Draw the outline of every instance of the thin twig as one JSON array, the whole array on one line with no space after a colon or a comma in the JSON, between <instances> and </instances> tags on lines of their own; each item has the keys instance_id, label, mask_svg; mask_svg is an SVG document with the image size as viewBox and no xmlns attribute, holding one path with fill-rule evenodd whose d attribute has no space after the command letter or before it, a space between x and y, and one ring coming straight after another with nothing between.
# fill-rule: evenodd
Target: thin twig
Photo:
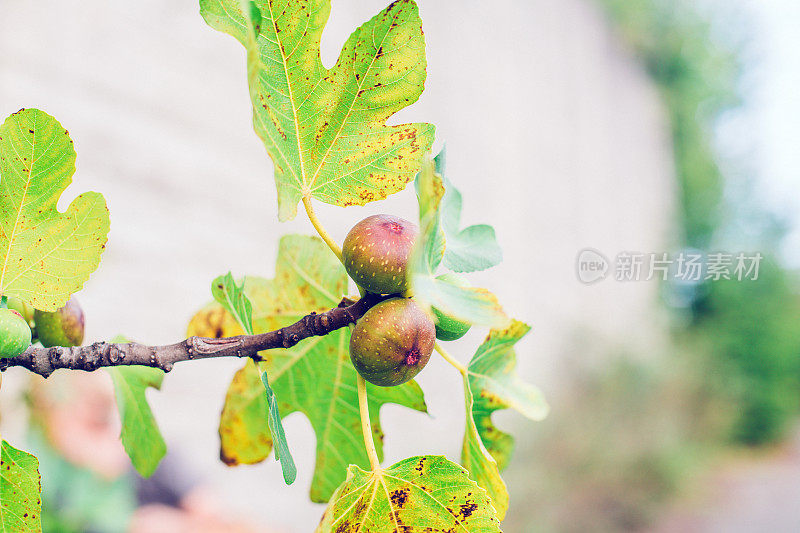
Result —
<instances>
[{"instance_id":1,"label":"thin twig","mask_svg":"<svg viewBox=\"0 0 800 533\"><path fill-rule=\"evenodd\" d=\"M0 371L16 366L25 368L46 378L58 369L93 371L103 367L138 365L159 368L168 373L177 362L223 357L249 357L260 360L258 353L264 350L280 348L290 348L304 339L315 336L323 336L357 321L367 310L387 297L370 294L354 303L345 298L338 307L322 313L312 312L293 324L273 331L254 335L244 335L222 338L191 337L174 344L162 346L149 346L136 343L118 343L98 342L90 345L77 347L31 347L18 357L0 360Z\"/></svg>"}]
</instances>

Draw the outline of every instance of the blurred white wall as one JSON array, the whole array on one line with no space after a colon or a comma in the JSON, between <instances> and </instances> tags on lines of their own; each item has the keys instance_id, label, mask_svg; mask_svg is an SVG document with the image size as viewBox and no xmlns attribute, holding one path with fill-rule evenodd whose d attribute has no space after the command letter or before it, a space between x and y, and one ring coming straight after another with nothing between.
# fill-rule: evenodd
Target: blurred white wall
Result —
<instances>
[{"instance_id":1,"label":"blurred white wall","mask_svg":"<svg viewBox=\"0 0 800 533\"><path fill-rule=\"evenodd\" d=\"M592 1L498 0L493 2L420 0L429 57L427 89L419 103L397 115L396 121L428 121L438 125L438 143L448 141L448 176L465 193L465 223L493 223L505 252L505 263L472 279L495 290L511 314L532 324L535 330L518 348L522 375L556 398L559 379L574 362L596 361L610 351L622 349L647 355L661 351L666 335L655 282L580 284L574 275L577 250L591 246L613 257L618 251L670 251L675 197L668 129L656 92L638 63L623 48ZM271 164L252 129L242 46L232 38L207 28L194 1L0 0L0 115L4 117L22 107L39 107L58 118L76 141L78 171L62 205L84 190L103 191L112 212L112 233L101 267L78 296L88 315L88 342L122 334L152 344L177 341L193 311L209 299L209 281L222 272L272 276L278 237L284 233L313 231L302 215L290 223L278 224ZM178 452L244 515L284 531L310 531L323 510L306 501L313 464L313 432L301 415L290 416L286 425L300 471L297 484L285 489L276 463L230 469L218 462L217 420L228 381L240 361L220 361L179 365L166 379L163 391L150 396L171 451ZM383 411L388 462L416 453L459 454L463 413L458 375L435 359L419 380L426 392L432 417L428 419L390 406ZM350 31L385 6L385 0L336 0L324 38L324 61L330 66ZM319 214L340 240L355 221L373 212L392 212L412 219L417 212L412 190L361 209L318 206ZM465 361L484 334L476 331L452 348ZM505 424L523 425L518 417L502 417Z\"/></svg>"}]
</instances>

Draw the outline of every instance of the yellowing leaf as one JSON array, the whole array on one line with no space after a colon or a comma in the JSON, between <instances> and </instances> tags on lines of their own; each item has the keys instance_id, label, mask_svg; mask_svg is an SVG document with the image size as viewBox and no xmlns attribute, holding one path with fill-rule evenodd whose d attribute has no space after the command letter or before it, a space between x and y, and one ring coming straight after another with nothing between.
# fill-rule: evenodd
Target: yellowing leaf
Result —
<instances>
[{"instance_id":1,"label":"yellowing leaf","mask_svg":"<svg viewBox=\"0 0 800 533\"><path fill-rule=\"evenodd\" d=\"M214 338L220 338L224 336L234 336L244 334L244 332L231 314L225 311L223 307L215 302L207 305L193 316L187 328L187 335Z\"/></svg>"},{"instance_id":2,"label":"yellowing leaf","mask_svg":"<svg viewBox=\"0 0 800 533\"><path fill-rule=\"evenodd\" d=\"M498 519L485 491L469 478L465 469L441 456L417 456L400 461L388 469L375 472L363 470L354 465L349 468L346 481L336 490L318 528L318 533L362 532L377 533L454 532L487 533L500 531Z\"/></svg>"},{"instance_id":3,"label":"yellowing leaf","mask_svg":"<svg viewBox=\"0 0 800 533\"><path fill-rule=\"evenodd\" d=\"M11 446L7 441L3 440L0 452L0 530L4 532L26 533L41 532L41 478L38 470L39 466L37 458L32 455Z\"/></svg>"},{"instance_id":4,"label":"yellowing leaf","mask_svg":"<svg viewBox=\"0 0 800 533\"><path fill-rule=\"evenodd\" d=\"M338 485L344 480L349 463L369 467L369 462L362 439L356 387L356 374L349 357L350 328L343 328L325 336L306 339L292 348L271 350L261 353L266 361L260 365L268 374L282 418L298 410L307 416L317 436L315 469L310 496L316 502L327 501ZM247 276L244 292L252 303L253 325L256 333L274 330L295 322L311 311L323 311L338 305L347 288L347 277L342 266L320 239L294 235L281 238L274 281ZM250 362L236 374L227 397L220 424L221 456L229 464L258 462L266 458L271 450L272 442L264 426L268 403L262 399L265 390ZM379 410L383 404L394 403L422 411L426 410L421 388L413 381L398 387L383 388L368 384L370 414L378 453L382 453L382 433L379 421ZM207 316L211 308L206 308L200 312Z\"/></svg>"},{"instance_id":5,"label":"yellowing leaf","mask_svg":"<svg viewBox=\"0 0 800 533\"><path fill-rule=\"evenodd\" d=\"M416 101L422 92L426 75L425 42L417 7L413 0L397 0L352 33L345 44L334 67L326 69L320 59L320 41L330 10L330 0L260 0L248 3L237 0L201 0L201 14L210 26L234 36L248 51L248 75L255 130L264 143L273 162L278 195L279 219L284 220L294 218L300 198L313 198L339 206L362 205L401 190L414 176L434 137L434 126L422 123L387 126L386 122L393 114Z\"/></svg>"},{"instance_id":6,"label":"yellowing leaf","mask_svg":"<svg viewBox=\"0 0 800 533\"><path fill-rule=\"evenodd\" d=\"M237 323L249 335L253 335L252 316L252 305L244 290L244 284L238 285L229 271L225 276L219 276L212 284L212 294L215 299L229 314L233 315ZM258 377L263 386L268 410L268 424L272 441L275 445L275 458L280 461L285 482L290 485L295 481L297 472L295 464L288 444L280 415L276 396L271 388L266 371ZM247 365L244 370L259 375L258 371L253 365ZM252 401L249 394L250 390L247 390L245 396ZM260 407L258 403L252 405ZM221 456L224 462L226 457ZM235 397L234 402L239 400Z\"/></svg>"},{"instance_id":7,"label":"yellowing leaf","mask_svg":"<svg viewBox=\"0 0 800 533\"><path fill-rule=\"evenodd\" d=\"M496 428L491 419L493 412L500 409L511 408L533 420L541 420L547 416L549 408L541 392L535 387L520 380L516 373L516 357L514 351L514 345L531 330L528 325L514 319L508 328L492 330L469 363L469 386L474 396L472 412L477 429L486 448L493 455L501 470L505 467L510 457L513 445L513 438Z\"/></svg>"},{"instance_id":8,"label":"yellowing leaf","mask_svg":"<svg viewBox=\"0 0 800 533\"><path fill-rule=\"evenodd\" d=\"M238 464L253 464L263 461L268 455L272 445L271 435L267 425L263 423L268 409L267 401L260 378L260 371L250 359L244 367L237 371L227 392L221 418L219 429L221 444L220 457L222 461L231 466Z\"/></svg>"},{"instance_id":9,"label":"yellowing leaf","mask_svg":"<svg viewBox=\"0 0 800 533\"><path fill-rule=\"evenodd\" d=\"M424 305L430 305L447 315L474 325L494 327L503 327L509 324L510 319L505 313L496 296L486 289L460 286L450 280L434 278L430 275L415 273L412 277L412 284L415 300Z\"/></svg>"},{"instance_id":10,"label":"yellowing leaf","mask_svg":"<svg viewBox=\"0 0 800 533\"><path fill-rule=\"evenodd\" d=\"M415 188L419 206L419 213L420 227L423 231L423 238L419 240L419 245L415 248L412 259L416 272L432 276L442 261L445 251L445 237L441 224L439 206L445 193L445 189L441 177L437 172L436 165L445 152L443 152L434 160L426 158L415 180Z\"/></svg>"},{"instance_id":11,"label":"yellowing leaf","mask_svg":"<svg viewBox=\"0 0 800 533\"><path fill-rule=\"evenodd\" d=\"M109 232L109 217L104 198L98 193L85 193L77 197L63 214L58 212L57 203L61 195L70 184L75 168L76 155L67 132L54 118L37 109L29 109L10 115L0 128L0 295L16 296L42 311L55 311L64 305L72 294L78 291L98 265Z\"/></svg>"},{"instance_id":12,"label":"yellowing leaf","mask_svg":"<svg viewBox=\"0 0 800 533\"><path fill-rule=\"evenodd\" d=\"M508 508L509 496L506 486L501 476L497 462L489 452L484 445L472 414L474 402L468 379L465 375L464 381L466 412L466 425L462 451L462 465L468 470L470 479L477 482L479 486L486 490L496 511L498 520L502 521L505 517Z\"/></svg>"}]
</instances>

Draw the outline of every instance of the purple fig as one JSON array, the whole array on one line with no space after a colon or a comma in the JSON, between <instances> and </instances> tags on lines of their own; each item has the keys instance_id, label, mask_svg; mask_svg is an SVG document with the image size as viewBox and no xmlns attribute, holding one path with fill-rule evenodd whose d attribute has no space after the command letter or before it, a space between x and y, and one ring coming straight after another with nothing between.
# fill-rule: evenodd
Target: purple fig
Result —
<instances>
[{"instance_id":1,"label":"purple fig","mask_svg":"<svg viewBox=\"0 0 800 533\"><path fill-rule=\"evenodd\" d=\"M415 377L427 363L434 348L436 331L433 322L411 299L401 298L393 298L382 302L369 309L357 323L352 333L350 344L350 353L352 362L359 373L366 381L379 386L394 386L402 384Z\"/></svg>"},{"instance_id":2,"label":"purple fig","mask_svg":"<svg viewBox=\"0 0 800 533\"><path fill-rule=\"evenodd\" d=\"M409 259L418 231L417 225L401 218L383 214L368 217L356 224L349 232L343 244L342 256L345 268L352 279L361 287L370 292L378 294L401 294L409 288L407 270Z\"/></svg>"}]
</instances>

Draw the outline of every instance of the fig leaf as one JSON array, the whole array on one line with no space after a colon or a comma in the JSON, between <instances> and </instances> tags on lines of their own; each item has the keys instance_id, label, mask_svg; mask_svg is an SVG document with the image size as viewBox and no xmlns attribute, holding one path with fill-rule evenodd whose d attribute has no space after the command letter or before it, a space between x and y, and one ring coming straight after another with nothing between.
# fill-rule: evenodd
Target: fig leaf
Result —
<instances>
[{"instance_id":1,"label":"fig leaf","mask_svg":"<svg viewBox=\"0 0 800 533\"><path fill-rule=\"evenodd\" d=\"M64 190L70 185L75 168L76 153L67 131L52 117L37 109L24 109L8 117L0 128L0 295L15 296L43 311L55 311L64 305L73 293L78 291L98 265L107 240L109 228L109 215L103 195L94 192L84 193L77 197L63 214L57 210L57 204Z\"/></svg>"}]
</instances>

